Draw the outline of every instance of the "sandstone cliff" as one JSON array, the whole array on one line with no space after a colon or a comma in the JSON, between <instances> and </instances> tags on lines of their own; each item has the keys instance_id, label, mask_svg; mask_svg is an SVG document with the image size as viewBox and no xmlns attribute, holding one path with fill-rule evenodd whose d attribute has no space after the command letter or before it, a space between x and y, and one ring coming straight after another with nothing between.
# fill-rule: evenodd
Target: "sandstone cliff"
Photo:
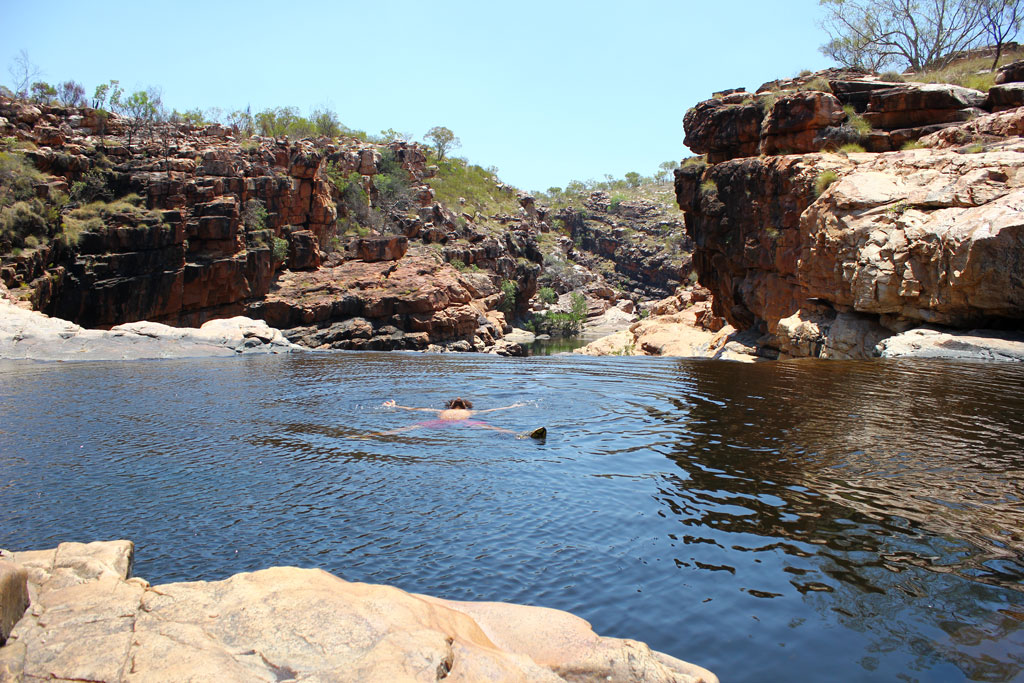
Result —
<instances>
[{"instance_id":1,"label":"sandstone cliff","mask_svg":"<svg viewBox=\"0 0 1024 683\"><path fill-rule=\"evenodd\" d=\"M48 223L33 234L19 234L16 213L8 207L16 228L0 240L0 280L41 311L90 327L106 327L142 319L184 326L241 314L265 319L303 343L333 348L423 349L432 344L459 344L481 351L506 329L498 286L504 279L517 282L517 297L505 310L522 311L535 290L542 257L535 241L544 219L535 210L500 216L460 215L435 201L428 180L434 172L418 145L399 142L375 144L349 138L294 141L236 137L231 130L216 125L198 128L183 124L163 124L128 148L122 119L89 109L37 106L0 97L0 134L6 143L5 170L23 158L44 175L32 179L33 198L21 197L29 219L32 200L47 203L38 213ZM388 203L386 183L398 178L411 200L406 204ZM487 277L470 277L447 264L456 261Z\"/></svg>"},{"instance_id":2,"label":"sandstone cliff","mask_svg":"<svg viewBox=\"0 0 1024 683\"><path fill-rule=\"evenodd\" d=\"M135 681L437 681L606 681L717 682L716 676L704 669L652 650L640 642L597 636L584 620L557 610L498 603L457 602L408 593L388 586L350 583L318 569L276 568L236 575L223 581L176 583L151 587L144 579L130 578L135 546L128 540L102 543L64 543L55 549L0 554L0 681L42 680Z\"/></svg>"},{"instance_id":3,"label":"sandstone cliff","mask_svg":"<svg viewBox=\"0 0 1024 683\"><path fill-rule=\"evenodd\" d=\"M685 117L686 143L707 160L689 160L676 173L676 197L695 245L694 264L702 284L713 292L715 312L739 329L757 331L767 352L796 357L853 358L900 354L898 341L881 342L922 326L938 327L946 336L925 336L946 347L929 355L972 356L979 339L999 337L1024 357L1024 212L1024 107L1024 88L1012 83L995 86L988 94L948 85L885 82L873 75L831 71L762 87L757 93L730 92L697 105ZM957 334L990 327L997 332L976 333L972 345L957 341Z\"/></svg>"}]
</instances>

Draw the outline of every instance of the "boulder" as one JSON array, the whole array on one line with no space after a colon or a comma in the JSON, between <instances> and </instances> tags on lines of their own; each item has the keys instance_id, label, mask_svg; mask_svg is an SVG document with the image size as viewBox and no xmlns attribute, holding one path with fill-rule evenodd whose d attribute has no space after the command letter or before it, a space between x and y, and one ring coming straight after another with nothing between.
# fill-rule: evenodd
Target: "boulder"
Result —
<instances>
[{"instance_id":1,"label":"boulder","mask_svg":"<svg viewBox=\"0 0 1024 683\"><path fill-rule=\"evenodd\" d=\"M1024 82L1024 60L1020 60L1004 65L998 69L995 79L995 83L999 85L1018 82Z\"/></svg>"},{"instance_id":2,"label":"boulder","mask_svg":"<svg viewBox=\"0 0 1024 683\"><path fill-rule=\"evenodd\" d=\"M650 649L640 642L597 636L583 619L556 610L499 603L459 602L408 593L388 586L351 583L320 570L281 567L240 574L221 581L176 583L150 587L146 580L129 578L130 568L109 562L127 542L63 545L56 550L14 554L38 568L29 578L38 601L12 631L10 643L0 650L0 673L10 672L9 678L114 681L257 680L523 680L536 681L595 680L718 683L709 671ZM45 566L49 557L51 571L55 560L90 568L92 576L74 584L51 585Z\"/></svg>"},{"instance_id":3,"label":"boulder","mask_svg":"<svg viewBox=\"0 0 1024 683\"><path fill-rule=\"evenodd\" d=\"M893 88L873 91L869 99L867 109L863 116L873 127L887 130L953 122L966 121L985 112L980 109L985 103L986 95L976 90L948 84L907 84Z\"/></svg>"},{"instance_id":4,"label":"boulder","mask_svg":"<svg viewBox=\"0 0 1024 683\"><path fill-rule=\"evenodd\" d=\"M402 258L408 250L408 238L402 235L389 235L376 237L362 237L353 239L349 245L349 252L353 258L359 259L368 262L395 261Z\"/></svg>"},{"instance_id":5,"label":"boulder","mask_svg":"<svg viewBox=\"0 0 1024 683\"><path fill-rule=\"evenodd\" d=\"M304 230L291 231L289 242L289 267L294 270L307 270L319 268L320 264L319 244L316 236L312 231Z\"/></svg>"},{"instance_id":6,"label":"boulder","mask_svg":"<svg viewBox=\"0 0 1024 683\"><path fill-rule=\"evenodd\" d=\"M961 331L926 328L916 328L888 338L880 342L877 352L884 358L932 358L954 360L975 360L1024 362L1024 334L982 330Z\"/></svg>"},{"instance_id":7,"label":"boulder","mask_svg":"<svg viewBox=\"0 0 1024 683\"><path fill-rule=\"evenodd\" d=\"M821 130L836 125L845 120L847 116L839 100L833 95L817 91L804 91L783 96L778 99L765 119L762 126L761 152L765 154L774 154L779 152L794 153L817 151L821 149L822 143L819 137Z\"/></svg>"},{"instance_id":8,"label":"boulder","mask_svg":"<svg viewBox=\"0 0 1024 683\"><path fill-rule=\"evenodd\" d=\"M1018 82L1013 82L1000 85L996 85L989 89L985 108L993 112L997 112L1024 106L1024 83Z\"/></svg>"},{"instance_id":9,"label":"boulder","mask_svg":"<svg viewBox=\"0 0 1024 683\"><path fill-rule=\"evenodd\" d=\"M753 101L747 104L726 104L720 100L712 99L700 103L686 113L684 120L685 139L683 143L697 154L707 154L710 162L715 163L738 157L757 155L759 149L764 111L759 102Z\"/></svg>"},{"instance_id":10,"label":"boulder","mask_svg":"<svg viewBox=\"0 0 1024 683\"><path fill-rule=\"evenodd\" d=\"M1003 138L1008 139L1018 138L1024 134L1024 109L1019 108L981 116L963 124L944 128L921 138L921 143L929 147L948 147L959 146L979 140Z\"/></svg>"},{"instance_id":11,"label":"boulder","mask_svg":"<svg viewBox=\"0 0 1024 683\"><path fill-rule=\"evenodd\" d=\"M857 78L853 79L833 79L829 81L830 89L843 105L852 105L857 113L861 113L866 110L872 94L878 91L890 90L901 86L901 83L881 81L868 78Z\"/></svg>"}]
</instances>

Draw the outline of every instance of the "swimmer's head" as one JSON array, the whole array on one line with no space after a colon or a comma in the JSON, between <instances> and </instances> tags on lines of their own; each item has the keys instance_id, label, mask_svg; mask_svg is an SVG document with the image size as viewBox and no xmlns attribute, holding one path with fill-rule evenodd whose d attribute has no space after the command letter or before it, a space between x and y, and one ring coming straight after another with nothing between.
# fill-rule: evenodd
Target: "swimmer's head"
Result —
<instances>
[{"instance_id":1,"label":"swimmer's head","mask_svg":"<svg viewBox=\"0 0 1024 683\"><path fill-rule=\"evenodd\" d=\"M468 410L472 409L472 404L471 402L460 397L450 400L446 404L446 409L461 409Z\"/></svg>"}]
</instances>

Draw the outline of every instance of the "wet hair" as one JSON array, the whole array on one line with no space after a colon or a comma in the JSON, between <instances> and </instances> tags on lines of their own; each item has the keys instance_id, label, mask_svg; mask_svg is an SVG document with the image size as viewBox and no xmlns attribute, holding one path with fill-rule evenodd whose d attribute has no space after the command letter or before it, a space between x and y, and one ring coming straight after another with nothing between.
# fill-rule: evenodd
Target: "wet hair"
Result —
<instances>
[{"instance_id":1,"label":"wet hair","mask_svg":"<svg viewBox=\"0 0 1024 683\"><path fill-rule=\"evenodd\" d=\"M472 404L471 402L460 397L447 401L445 405L447 409L472 409Z\"/></svg>"}]
</instances>

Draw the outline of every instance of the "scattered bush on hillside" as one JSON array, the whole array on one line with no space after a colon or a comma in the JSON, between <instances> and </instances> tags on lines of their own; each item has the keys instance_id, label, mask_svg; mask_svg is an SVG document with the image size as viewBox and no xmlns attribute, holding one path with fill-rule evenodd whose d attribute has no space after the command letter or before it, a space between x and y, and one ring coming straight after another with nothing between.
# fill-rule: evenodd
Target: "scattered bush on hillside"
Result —
<instances>
[{"instance_id":1,"label":"scattered bush on hillside","mask_svg":"<svg viewBox=\"0 0 1024 683\"><path fill-rule=\"evenodd\" d=\"M81 180L73 183L70 190L71 201L77 204L84 204L96 201L109 201L113 199L113 192L109 186L109 176L101 170L95 168L85 173Z\"/></svg>"},{"instance_id":2,"label":"scattered bush on hillside","mask_svg":"<svg viewBox=\"0 0 1024 683\"><path fill-rule=\"evenodd\" d=\"M0 152L0 241L15 249L35 245L47 240L57 232L59 227L59 210L67 200L67 195L55 192L49 203L37 197L33 186L45 180L45 176L32 165L23 154L13 151Z\"/></svg>"},{"instance_id":3,"label":"scattered bush on hillside","mask_svg":"<svg viewBox=\"0 0 1024 683\"><path fill-rule=\"evenodd\" d=\"M63 216L62 227L67 242L76 243L83 232L95 232L113 223L124 222L131 224L156 224L160 220L156 213L144 207L144 199L136 194L130 194L113 201L97 200L74 209Z\"/></svg>"},{"instance_id":4,"label":"scattered bush on hillside","mask_svg":"<svg viewBox=\"0 0 1024 683\"><path fill-rule=\"evenodd\" d=\"M504 190L498 187L503 185L497 175L497 169L493 167L487 168L472 164L461 158L447 158L436 162L438 173L426 182L434 190L436 200L450 207L460 207L460 198L465 200L464 211L470 214L479 213L485 217L496 214L514 214L520 209L515 195L510 189Z\"/></svg>"},{"instance_id":5,"label":"scattered bush on hillside","mask_svg":"<svg viewBox=\"0 0 1024 683\"><path fill-rule=\"evenodd\" d=\"M853 153L863 153L867 151L862 145L855 143L848 143L838 147L838 152L848 154Z\"/></svg>"},{"instance_id":6,"label":"scattered bush on hillside","mask_svg":"<svg viewBox=\"0 0 1024 683\"><path fill-rule=\"evenodd\" d=\"M929 83L939 83L956 85L985 92L995 84L995 71L988 70L990 65L987 58L976 58L956 62L942 68L925 70L910 76L911 80Z\"/></svg>"},{"instance_id":7,"label":"scattered bush on hillside","mask_svg":"<svg viewBox=\"0 0 1024 683\"><path fill-rule=\"evenodd\" d=\"M46 216L46 207L41 200L34 198L27 201L19 201L10 206L0 209L0 241L9 242L13 248L38 246L40 238L47 238L50 232Z\"/></svg>"},{"instance_id":8,"label":"scattered bush on hillside","mask_svg":"<svg viewBox=\"0 0 1024 683\"><path fill-rule=\"evenodd\" d=\"M61 104L67 107L77 107L84 106L86 100L84 87L75 81L69 80L58 85L56 89L56 97Z\"/></svg>"},{"instance_id":9,"label":"scattered bush on hillside","mask_svg":"<svg viewBox=\"0 0 1024 683\"><path fill-rule=\"evenodd\" d=\"M43 174L36 169L26 158L22 153L4 151L0 153L0 207L12 205L16 201L25 200L35 196L33 186L44 179Z\"/></svg>"},{"instance_id":10,"label":"scattered bush on hillside","mask_svg":"<svg viewBox=\"0 0 1024 683\"><path fill-rule=\"evenodd\" d=\"M382 151L377 174L372 177L374 187L377 193L377 207L385 219L390 219L393 213L406 213L415 206L417 198L409 174L401 164L393 150L386 149Z\"/></svg>"},{"instance_id":11,"label":"scattered bush on hillside","mask_svg":"<svg viewBox=\"0 0 1024 683\"><path fill-rule=\"evenodd\" d=\"M545 304L550 305L557 301L557 295L553 288L547 287L541 287L538 291L537 296L539 301Z\"/></svg>"},{"instance_id":12,"label":"scattered bush on hillside","mask_svg":"<svg viewBox=\"0 0 1024 683\"><path fill-rule=\"evenodd\" d=\"M827 79L819 76L807 82L802 84L797 87L797 91L818 91L828 93L832 92L831 87Z\"/></svg>"},{"instance_id":13,"label":"scattered bush on hillside","mask_svg":"<svg viewBox=\"0 0 1024 683\"><path fill-rule=\"evenodd\" d=\"M872 130L871 124L863 117L858 114L852 105L847 105L843 108L847 116L847 120L846 125L849 125L856 133L862 137L868 136Z\"/></svg>"},{"instance_id":14,"label":"scattered bush on hillside","mask_svg":"<svg viewBox=\"0 0 1024 683\"><path fill-rule=\"evenodd\" d=\"M539 333L545 333L554 336L574 336L580 333L587 316L587 305L585 297L576 291L570 295L571 307L569 312L559 311L546 311L541 314L533 316L531 320L533 328Z\"/></svg>"}]
</instances>

